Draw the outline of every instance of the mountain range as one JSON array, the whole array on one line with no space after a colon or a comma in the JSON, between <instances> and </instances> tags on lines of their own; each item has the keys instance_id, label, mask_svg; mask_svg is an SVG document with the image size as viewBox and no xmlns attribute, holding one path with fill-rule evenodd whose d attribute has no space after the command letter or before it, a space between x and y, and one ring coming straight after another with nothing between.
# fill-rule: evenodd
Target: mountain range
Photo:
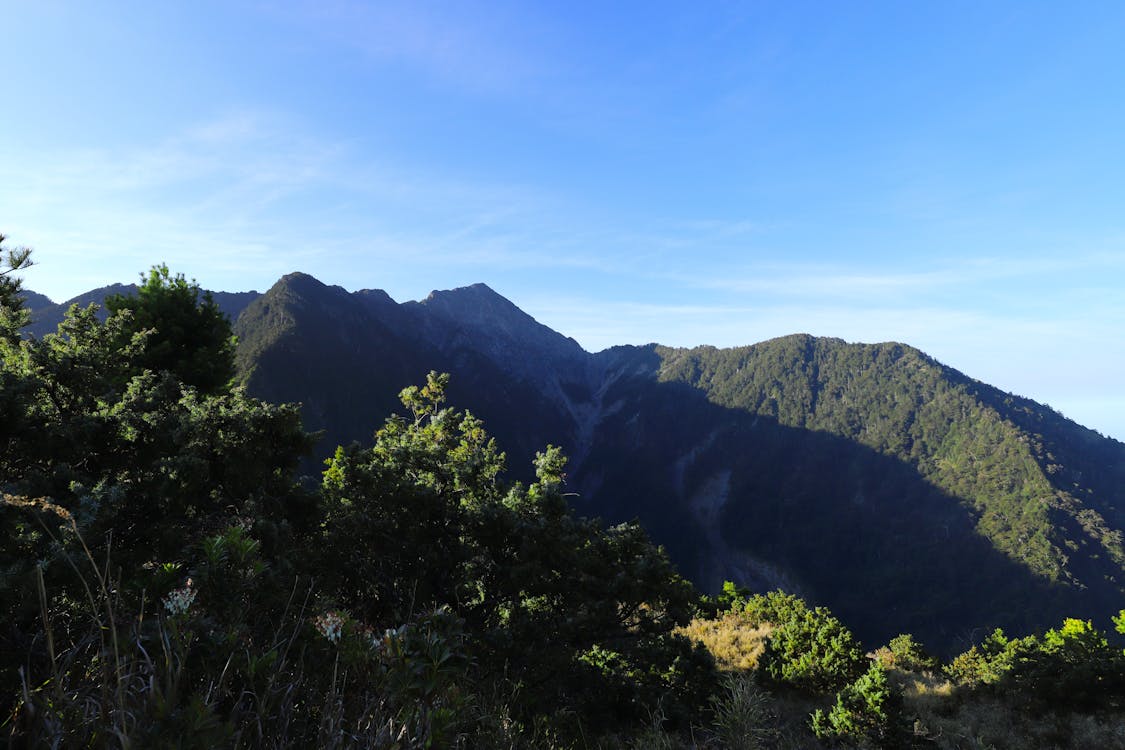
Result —
<instances>
[{"instance_id":1,"label":"mountain range","mask_svg":"<svg viewBox=\"0 0 1125 750\"><path fill-rule=\"evenodd\" d=\"M507 454L511 478L526 479L536 450L555 443L570 456L568 481L576 511L614 523L637 518L695 584L712 593L727 579L756 590L783 588L836 610L869 643L878 644L901 632L913 633L941 653L963 648L998 626L1020 633L1057 624L1061 617L1103 618L1125 606L1125 445L1066 419L1048 407L983 384L902 343L856 344L797 334L734 349L621 346L594 353L536 321L484 284L433 293L422 301L398 303L381 290L346 291L294 272L263 293L213 293L219 306L235 323L239 377L252 395L274 402L301 402L306 429L322 432L320 459L341 443L368 441L387 415L401 409L396 394L434 370L452 373L450 403L480 416ZM70 303L88 304L136 288L114 284L58 305L30 291L24 299L34 318L28 333L39 337L54 329Z\"/></svg>"}]
</instances>

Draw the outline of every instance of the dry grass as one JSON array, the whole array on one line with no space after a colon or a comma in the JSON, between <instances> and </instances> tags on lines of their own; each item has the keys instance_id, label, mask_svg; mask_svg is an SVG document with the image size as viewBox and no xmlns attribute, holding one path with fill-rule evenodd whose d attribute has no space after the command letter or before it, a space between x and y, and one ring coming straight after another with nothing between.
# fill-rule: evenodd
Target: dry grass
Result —
<instances>
[{"instance_id":1,"label":"dry grass","mask_svg":"<svg viewBox=\"0 0 1125 750\"><path fill-rule=\"evenodd\" d=\"M725 671L746 671L753 670L765 648L766 641L773 627L767 624L756 626L743 616L731 612L718 619L697 619L675 631L703 644L714 657L720 670Z\"/></svg>"},{"instance_id":2,"label":"dry grass","mask_svg":"<svg viewBox=\"0 0 1125 750\"><path fill-rule=\"evenodd\" d=\"M908 672L891 668L888 672L888 679L901 689L905 704L909 710L918 713L948 712L954 698L955 688L953 683L940 674Z\"/></svg>"},{"instance_id":3,"label":"dry grass","mask_svg":"<svg viewBox=\"0 0 1125 750\"><path fill-rule=\"evenodd\" d=\"M927 745L948 750L1067 750L1071 748L1106 750L1125 750L1125 724L1116 716L1101 717L1083 714L1058 715L1051 713L1035 714L1016 708L997 697L976 692L969 694L938 675L893 671L892 678L902 686L906 714L914 718L915 734L928 739Z\"/></svg>"}]
</instances>

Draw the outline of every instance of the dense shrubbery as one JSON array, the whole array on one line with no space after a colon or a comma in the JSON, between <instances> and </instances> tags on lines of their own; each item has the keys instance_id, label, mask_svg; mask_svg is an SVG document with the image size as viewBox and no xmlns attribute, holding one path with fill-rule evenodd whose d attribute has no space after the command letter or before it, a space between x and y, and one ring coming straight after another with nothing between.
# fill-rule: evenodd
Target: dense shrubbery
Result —
<instances>
[{"instance_id":1,"label":"dense shrubbery","mask_svg":"<svg viewBox=\"0 0 1125 750\"><path fill-rule=\"evenodd\" d=\"M944 666L909 634L900 634L864 658L857 643L827 608L811 607L796 596L778 591L759 596L728 583L712 603L707 617L693 621L685 630L713 650L721 668L738 677L717 700L716 714L750 740L729 746L844 747L904 748L911 747L988 748L1085 747L1125 748L1125 724L1121 723L1125 652L1089 622L1071 619L1039 636L1010 639L998 630ZM1119 633L1125 634L1125 612L1113 619ZM775 738L767 745L756 739L760 732ZM732 692L732 684L751 688Z\"/></svg>"},{"instance_id":2,"label":"dense shrubbery","mask_svg":"<svg viewBox=\"0 0 1125 750\"><path fill-rule=\"evenodd\" d=\"M841 688L857 678L866 669L866 661L854 636L830 611L822 607L810 609L803 600L793 595L775 591L767 594L729 599L732 610L737 611L754 623L769 623L771 629L764 652L758 661L759 668L773 681L811 692L825 692Z\"/></svg>"},{"instance_id":3,"label":"dense shrubbery","mask_svg":"<svg viewBox=\"0 0 1125 750\"><path fill-rule=\"evenodd\" d=\"M923 673L937 670L940 666L939 660L926 652L921 645L915 641L911 634L901 634L890 640L887 645L876 650L874 654L875 659L885 668L896 668L907 671Z\"/></svg>"},{"instance_id":4,"label":"dense shrubbery","mask_svg":"<svg viewBox=\"0 0 1125 750\"><path fill-rule=\"evenodd\" d=\"M1120 647L1111 646L1106 635L1087 621L1067 618L1060 628L1049 630L1040 637L1008 638L999 630L950 662L944 672L956 683L967 687L999 692L1032 710L1120 711L1125 704L1125 658ZM1121 616L1115 621L1122 631Z\"/></svg>"},{"instance_id":5,"label":"dense shrubbery","mask_svg":"<svg viewBox=\"0 0 1125 750\"><path fill-rule=\"evenodd\" d=\"M265 405L228 386L229 327L195 286L155 270L137 300L115 300L116 313L102 323L91 309L71 311L55 336L22 340L14 334L23 318L6 312L0 405L7 417L0 454L4 629L0 663L6 731L19 743L158 745L182 734L198 745L421 747L519 745L536 739L566 746L627 730L659 713L667 726L686 726L705 709L716 682L709 654L672 630L690 620L698 597L635 524L609 528L572 516L562 495L564 457L553 447L538 456L530 486L502 481L503 458L478 419L442 406L447 378L431 374L426 384L402 392L409 416L389 418L370 447L342 447L329 463L319 491L301 486L294 471L310 444L293 408ZM199 334L181 341L162 328Z\"/></svg>"},{"instance_id":6,"label":"dense shrubbery","mask_svg":"<svg viewBox=\"0 0 1125 750\"><path fill-rule=\"evenodd\" d=\"M445 379L431 376L426 386L403 392L412 417L392 417L376 436L374 447L341 449L330 462L324 478L325 524L318 546L327 588L341 604L373 620L395 620L418 608L452 604L465 621L483 679L504 678L521 686L517 717L554 716L560 724L574 711L595 730L625 719L639 720L659 707L667 717L684 723L709 694L710 663L704 652L671 631L691 618L696 595L636 526L605 527L572 516L561 493L564 461L557 448L538 456L535 484L507 486L498 480L503 458L476 418L441 407Z\"/></svg>"},{"instance_id":7,"label":"dense shrubbery","mask_svg":"<svg viewBox=\"0 0 1125 750\"><path fill-rule=\"evenodd\" d=\"M890 684L882 667L876 663L872 663L866 672L837 694L835 704L828 712L818 708L811 716L811 726L816 736L823 739L843 739L860 742L880 748L900 748L909 744L908 735L902 716L902 698L895 687Z\"/></svg>"}]
</instances>

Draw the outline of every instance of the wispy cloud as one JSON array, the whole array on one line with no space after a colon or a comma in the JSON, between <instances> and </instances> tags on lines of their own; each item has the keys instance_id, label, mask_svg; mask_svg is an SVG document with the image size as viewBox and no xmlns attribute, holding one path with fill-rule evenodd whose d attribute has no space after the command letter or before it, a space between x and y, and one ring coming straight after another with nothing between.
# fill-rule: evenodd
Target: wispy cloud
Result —
<instances>
[{"instance_id":1,"label":"wispy cloud","mask_svg":"<svg viewBox=\"0 0 1125 750\"><path fill-rule=\"evenodd\" d=\"M28 275L28 285L62 299L100 284L132 277L152 262L164 261L216 288L264 287L286 271L306 270L355 287L391 283L404 262L470 269L474 280L487 280L498 270L557 268L612 272L614 264L595 252L581 250L563 230L566 225L549 195L529 186L466 179L356 153L347 144L307 134L298 122L276 114L244 112L193 125L151 143L119 148L61 150L47 154L0 148L0 205L5 205L5 231L25 244L37 246L42 267ZM389 278L357 279L356 268L380 268Z\"/></svg>"},{"instance_id":2,"label":"wispy cloud","mask_svg":"<svg viewBox=\"0 0 1125 750\"><path fill-rule=\"evenodd\" d=\"M1037 278L1057 277L1066 274L1107 272L1117 274L1125 272L1125 252L1076 252L1065 257L1016 259L1004 257L985 257L938 261L929 263L905 257L891 267L840 265L822 263L782 264L767 262L714 274L700 274L683 277L683 282L691 287L736 293L765 294L791 298L809 298L823 300L903 299L926 293L930 294Z\"/></svg>"},{"instance_id":3,"label":"wispy cloud","mask_svg":"<svg viewBox=\"0 0 1125 750\"><path fill-rule=\"evenodd\" d=\"M159 259L199 269L212 262L220 267L247 267L261 261L265 246L278 239L263 220L273 205L324 182L332 151L274 128L262 119L239 116L132 148L62 150L52 153L6 152L0 172L0 201L29 243L42 248L39 261L53 270L50 286L67 292L80 291L108 276L120 281L120 265L133 265L133 272Z\"/></svg>"}]
</instances>

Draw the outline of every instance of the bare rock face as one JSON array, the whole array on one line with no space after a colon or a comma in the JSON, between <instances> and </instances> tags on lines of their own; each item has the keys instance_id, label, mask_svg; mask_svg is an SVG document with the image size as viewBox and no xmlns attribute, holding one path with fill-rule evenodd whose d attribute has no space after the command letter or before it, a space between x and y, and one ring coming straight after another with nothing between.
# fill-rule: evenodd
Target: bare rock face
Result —
<instances>
[{"instance_id":1,"label":"bare rock face","mask_svg":"<svg viewBox=\"0 0 1125 750\"><path fill-rule=\"evenodd\" d=\"M463 351L472 351L483 355L516 376L538 386L555 390L565 384L586 384L589 356L573 338L565 337L540 323L482 282L473 285L446 291L434 291L424 300L404 306L419 324L427 339L440 350L452 354Z\"/></svg>"}]
</instances>

